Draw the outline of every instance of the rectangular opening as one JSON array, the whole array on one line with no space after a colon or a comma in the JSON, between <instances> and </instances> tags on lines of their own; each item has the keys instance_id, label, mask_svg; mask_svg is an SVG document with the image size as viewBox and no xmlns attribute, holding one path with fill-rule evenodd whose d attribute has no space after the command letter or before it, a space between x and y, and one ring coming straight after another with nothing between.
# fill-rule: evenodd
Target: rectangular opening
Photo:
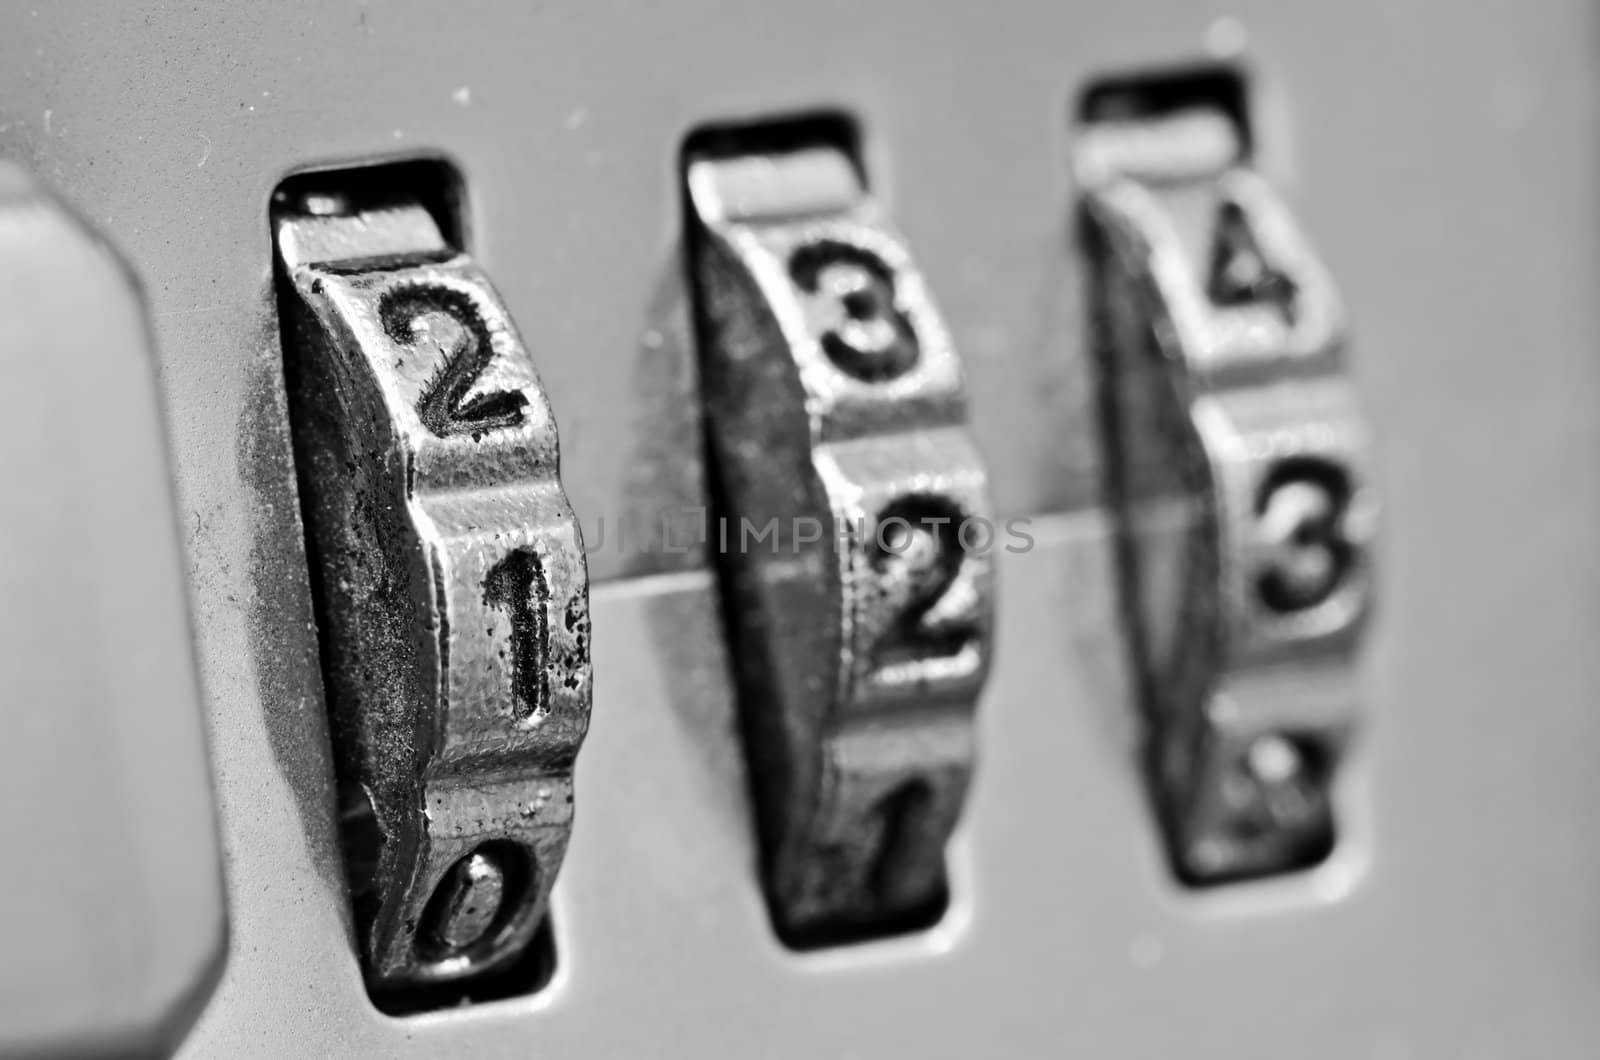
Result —
<instances>
[{"instance_id":1,"label":"rectangular opening","mask_svg":"<svg viewBox=\"0 0 1600 1060\"><path fill-rule=\"evenodd\" d=\"M918 844L938 801L930 782L914 776L858 809L863 828L882 836L872 855L834 853L829 873L854 880L851 902L798 897L796 857L785 853L791 816L806 812L777 777L790 768L772 752L784 739L760 622L740 621L759 607L748 591L750 577L726 546L712 557L718 568L725 636L735 668L743 751L748 762L749 798L761 849L760 883L774 934L789 950L808 951L867 943L930 930L943 920L951 904L946 876L931 881ZM785 251L789 281L799 289L816 289L815 263L832 254L858 268L865 258L872 276L888 275L876 257L848 257L851 247L804 235L809 226L852 215L869 189L858 123L841 112L814 112L753 122L706 125L686 138L680 158L683 197L685 269L692 297L692 319L705 390L707 478L713 516L725 525L743 526L746 516L727 489L725 455L716 443L714 420L721 405L712 350L719 340L709 307L717 302L722 265L711 250L715 225L746 223L768 230L789 227L797 245ZM807 456L772 453L770 474L790 481L805 482ZM814 865L822 856L807 835L804 859ZM843 354L832 354L836 364L849 365Z\"/></svg>"},{"instance_id":2,"label":"rectangular opening","mask_svg":"<svg viewBox=\"0 0 1600 1060\"><path fill-rule=\"evenodd\" d=\"M449 243L460 250L470 250L470 228L464 182L457 167L441 156L423 156L345 167L315 167L297 171L281 181L271 197L273 215L292 205L321 199L329 209L352 212L405 202L418 203L428 211Z\"/></svg>"},{"instance_id":3,"label":"rectangular opening","mask_svg":"<svg viewBox=\"0 0 1600 1060\"><path fill-rule=\"evenodd\" d=\"M859 127L855 120L842 112L818 110L745 123L718 123L701 126L686 138L681 155L681 169L685 172L694 161L769 154L786 154L816 148L830 148L838 151L852 162L862 189L869 186L861 160L861 136Z\"/></svg>"},{"instance_id":4,"label":"rectangular opening","mask_svg":"<svg viewBox=\"0 0 1600 1060\"><path fill-rule=\"evenodd\" d=\"M460 170L442 157L410 157L355 166L307 168L285 178L270 197L269 216L286 386L313 610L316 620L324 687L331 715L335 713L336 668L345 665L330 632L336 625L334 608L344 607L328 584L325 547L315 530L321 522L317 508L330 504L329 483L354 477L356 462L336 460L333 423L345 414L342 409L321 399L339 387L314 339L299 293L281 265L279 222L293 223L296 215L340 217L393 207L421 207L439 229L429 235L432 250L354 256L342 265L357 273L450 258L467 248L469 237L467 200ZM369 997L379 1011L397 1016L528 995L545 988L557 970L554 935L548 912L525 947L502 965L424 985L391 986L364 975ZM355 762L358 737L349 718L332 717L341 843L348 894L358 934L358 958L366 966L367 931L377 905L376 877L385 840ZM518 895L520 886L508 870L501 882L504 895ZM428 226L397 227L397 244ZM344 235L317 246L343 248ZM357 226L357 235L369 235L382 226ZM330 478L330 466L346 468ZM518 908L508 896L503 909ZM499 842L490 838L479 850Z\"/></svg>"},{"instance_id":5,"label":"rectangular opening","mask_svg":"<svg viewBox=\"0 0 1600 1060\"><path fill-rule=\"evenodd\" d=\"M1084 126L1128 122L1158 122L1193 110L1218 112L1232 123L1240 140L1240 160L1249 159L1254 141L1248 103L1250 93L1248 79L1243 71L1230 65L1199 65L1153 70L1105 78L1091 84L1080 97L1076 121Z\"/></svg>"}]
</instances>

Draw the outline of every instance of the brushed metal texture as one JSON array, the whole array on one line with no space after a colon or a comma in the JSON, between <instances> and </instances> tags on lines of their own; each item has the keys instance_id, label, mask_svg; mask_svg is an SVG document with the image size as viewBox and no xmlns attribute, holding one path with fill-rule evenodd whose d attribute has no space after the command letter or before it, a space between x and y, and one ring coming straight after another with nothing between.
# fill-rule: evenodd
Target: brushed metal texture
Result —
<instances>
[{"instance_id":1,"label":"brushed metal texture","mask_svg":"<svg viewBox=\"0 0 1600 1060\"><path fill-rule=\"evenodd\" d=\"M1600 629L1600 425L1597 20L1587 1L1354 0L1341 4L1151 0L754 4L242 3L146 8L83 1L13 8L0 43L0 149L58 186L128 253L149 291L176 459L233 913L228 965L185 1055L351 1054L877 1056L1585 1057L1600 1033L1599 769ZM1352 311L1353 372L1379 436L1376 478L1388 506L1375 569L1385 572L1363 666L1372 715L1344 774L1371 795L1348 889L1319 897L1325 876L1185 897L1169 882L1130 748L1131 714L1098 515L1064 518L1030 554L1000 564L996 664L980 708L982 757L952 859L954 906L947 928L900 943L796 957L773 941L763 915L726 680L700 557L596 552L595 579L674 569L687 572L596 589L594 723L576 778L582 812L553 902L560 968L534 997L393 1021L366 1005L345 905L272 297L268 195L290 169L412 152L448 152L471 182L473 245L519 324L563 428L564 478L587 539L597 518L698 498L698 420L684 300L678 150L697 124L829 107L860 117L869 172L912 246L967 364L974 432L1003 518L1093 503L1100 465L1085 344L1083 263L1072 238L1068 137L1076 96L1094 76L1195 55L1246 34L1261 71L1267 146L1280 144L1299 214Z\"/></svg>"}]
</instances>

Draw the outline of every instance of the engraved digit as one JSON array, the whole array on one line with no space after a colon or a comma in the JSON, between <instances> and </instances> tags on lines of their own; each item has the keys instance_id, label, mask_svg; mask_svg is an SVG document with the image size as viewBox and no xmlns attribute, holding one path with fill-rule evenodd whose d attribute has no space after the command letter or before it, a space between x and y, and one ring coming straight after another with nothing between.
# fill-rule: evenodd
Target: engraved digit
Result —
<instances>
[{"instance_id":1,"label":"engraved digit","mask_svg":"<svg viewBox=\"0 0 1600 1060\"><path fill-rule=\"evenodd\" d=\"M1341 468L1321 460L1302 458L1279 463L1264 479L1257 500L1258 535L1269 554L1258 579L1258 595L1269 609L1285 614L1313 607L1330 597L1341 583L1354 557L1354 549L1343 524L1351 490Z\"/></svg>"},{"instance_id":2,"label":"engraved digit","mask_svg":"<svg viewBox=\"0 0 1600 1060\"><path fill-rule=\"evenodd\" d=\"M511 625L510 647L513 672L512 687L515 704L515 716L520 720L543 716L549 711L547 606L549 599L548 584L537 552L525 549L512 553L491 569L484 581L484 599L489 606L506 613Z\"/></svg>"},{"instance_id":3,"label":"engraved digit","mask_svg":"<svg viewBox=\"0 0 1600 1060\"><path fill-rule=\"evenodd\" d=\"M825 241L802 246L790 257L790 275L804 296L805 311L825 353L846 373L868 382L883 381L902 374L915 363L920 353L914 332L897 305L893 272L876 255L842 243Z\"/></svg>"},{"instance_id":4,"label":"engraved digit","mask_svg":"<svg viewBox=\"0 0 1600 1060\"><path fill-rule=\"evenodd\" d=\"M871 558L885 621L872 653L880 665L893 661L956 654L975 633L969 608L950 597L952 588L960 572L965 553L959 532L964 516L960 509L944 497L914 496L894 501L880 512Z\"/></svg>"},{"instance_id":5,"label":"engraved digit","mask_svg":"<svg viewBox=\"0 0 1600 1060\"><path fill-rule=\"evenodd\" d=\"M1214 304L1226 307L1267 303L1276 308L1287 322L1291 322L1296 286L1289 277L1270 262L1257 241L1250 220L1238 203L1224 202L1219 209L1207 288L1208 296Z\"/></svg>"},{"instance_id":6,"label":"engraved digit","mask_svg":"<svg viewBox=\"0 0 1600 1060\"><path fill-rule=\"evenodd\" d=\"M425 425L437 437L469 434L476 441L488 430L521 426L526 399L520 391L474 393L479 380L495 355L488 327L469 297L442 287L403 288L385 295L380 311L381 323L392 340L402 345L421 348L432 345L441 357L441 366L424 388L416 410Z\"/></svg>"}]
</instances>

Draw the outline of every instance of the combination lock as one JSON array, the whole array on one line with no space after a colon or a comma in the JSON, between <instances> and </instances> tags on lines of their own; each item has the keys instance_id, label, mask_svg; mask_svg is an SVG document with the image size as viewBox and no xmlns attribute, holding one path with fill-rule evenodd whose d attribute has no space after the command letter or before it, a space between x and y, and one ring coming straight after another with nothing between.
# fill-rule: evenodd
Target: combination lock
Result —
<instances>
[{"instance_id":1,"label":"combination lock","mask_svg":"<svg viewBox=\"0 0 1600 1060\"><path fill-rule=\"evenodd\" d=\"M1224 19L1201 66L1084 83L1110 54L1172 55L1193 41L1110 4L1085 36L1070 5L1015 5L1003 15L906 3L841 28L829 5L789 4L743 19L718 6L489 4L448 26L418 3L267 15L242 4L224 66L167 71L222 31L183 5L155 5L127 40L93 63L61 61L80 1L27 13L51 33L0 47L0 144L83 203L89 228L10 164L0 164L0 387L19 481L6 495L14 742L4 843L26 857L0 925L20 956L1 978L0 1052L315 1055L982 1055L1167 1055L1212 1032L1236 1053L1313 1040L1293 999L1327 994L1317 955L1368 952L1446 878L1385 853L1349 902L1343 872L1362 778L1360 654L1378 591L1374 439L1350 375L1341 295L1266 170ZM1498 942L1531 924L1548 981L1573 990L1580 958L1545 959L1571 902L1481 913ZM1450 900L1476 915L1560 843L1531 830ZM1396 770L1379 778L1404 851L1443 813ZM1556 799L1506 786L1504 815L1562 833ZM1219 994L1251 997L1263 1022L1244 1040L1216 1017ZM1137 762L1098 727L1100 699L1137 720ZM1564 664L1547 614L1514 659ZM1392 1017L1390 983L1322 1007ZM1332 1056L1383 1052L1366 1029L1315 1041ZM1445 726L1414 711L1399 719L1410 755ZM637 63L692 29L690 62ZM1461 1041L1419 1032L1398 1048L1448 1056ZM142 101L138 124L94 113L124 92ZM1449 631L1413 590L1419 640ZM1416 936L1455 960L1453 923ZM1431 1006L1452 1021L1482 978ZM1290 909L1236 928L1214 911ZM1173 998L1156 1022L1118 999ZM94 232L124 239L144 287Z\"/></svg>"}]
</instances>

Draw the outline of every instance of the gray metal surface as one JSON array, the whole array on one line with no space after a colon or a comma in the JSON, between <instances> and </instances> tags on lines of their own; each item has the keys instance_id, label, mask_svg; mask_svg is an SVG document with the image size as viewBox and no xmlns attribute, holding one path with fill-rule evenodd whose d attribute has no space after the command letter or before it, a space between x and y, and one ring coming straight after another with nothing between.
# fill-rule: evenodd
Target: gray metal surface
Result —
<instances>
[{"instance_id":1,"label":"gray metal surface","mask_svg":"<svg viewBox=\"0 0 1600 1060\"><path fill-rule=\"evenodd\" d=\"M221 856L169 460L143 302L133 279L113 251L26 173L0 163L0 443L8 462L0 513L0 882L0 1055L165 1055L181 1040L217 980L226 938Z\"/></svg>"},{"instance_id":2,"label":"gray metal surface","mask_svg":"<svg viewBox=\"0 0 1600 1060\"><path fill-rule=\"evenodd\" d=\"M16 28L0 37L0 149L59 185L129 253L149 288L174 432L234 918L227 968L187 1055L380 1054L866 1056L1588 1057L1600 1025L1600 854L1591 811L1599 800L1600 562L1592 542L1600 504L1595 9L1583 0L1310 4L1087 3L738 5L691 0L668 4L213 4L155 9L76 2L7 11ZM559 972L539 996L395 1021L366 1006L345 905L271 299L267 193L292 166L425 147L449 151L472 181L474 241L538 362L563 429L564 468L580 519L697 493L676 183L680 139L700 122L828 104L863 118L869 163L967 359L976 433L1003 516L1086 502L1098 475L1084 348L1083 272L1069 235L1067 141L1073 95L1094 75L1193 53L1247 26L1293 172L1292 196L1351 308L1356 377L1379 431L1378 481L1387 501L1381 598L1364 663L1374 718L1348 763L1356 857L1312 878L1184 896L1169 882L1136 774L1101 519L1089 514L1057 523L1035 552L1001 563L996 664L980 710L982 758L954 856L953 918L933 935L869 948L793 956L774 943L762 912L726 678L702 574L608 587L595 594L595 720L576 779L581 812L554 902ZM694 560L592 555L596 577Z\"/></svg>"}]
</instances>

